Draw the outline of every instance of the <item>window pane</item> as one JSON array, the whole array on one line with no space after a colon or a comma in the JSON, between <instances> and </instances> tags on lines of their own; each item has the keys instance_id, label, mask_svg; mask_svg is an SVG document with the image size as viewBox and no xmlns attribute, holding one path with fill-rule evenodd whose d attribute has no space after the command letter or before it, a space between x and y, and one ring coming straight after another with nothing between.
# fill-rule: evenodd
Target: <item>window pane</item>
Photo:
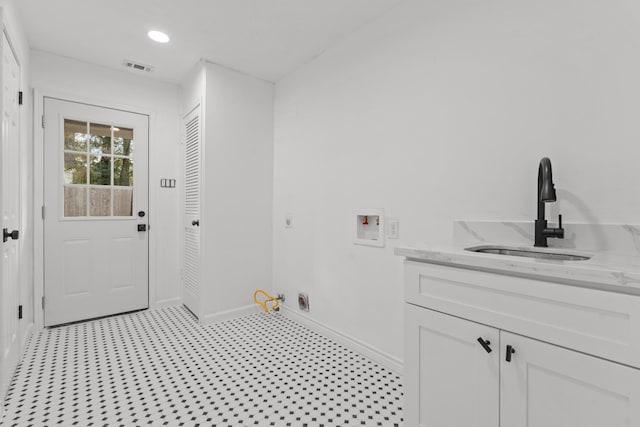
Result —
<instances>
[{"instance_id":1,"label":"window pane","mask_svg":"<svg viewBox=\"0 0 640 427\"><path fill-rule=\"evenodd\" d=\"M81 151L86 151L88 137L87 132L87 122L64 119L64 148L68 150Z\"/></svg>"},{"instance_id":2,"label":"window pane","mask_svg":"<svg viewBox=\"0 0 640 427\"><path fill-rule=\"evenodd\" d=\"M95 155L108 154L111 152L111 126L102 124L90 123L91 147L91 153Z\"/></svg>"},{"instance_id":3,"label":"window pane","mask_svg":"<svg viewBox=\"0 0 640 427\"><path fill-rule=\"evenodd\" d=\"M66 152L64 154L64 184L86 184L87 176L86 177L87 169L87 156L83 154L70 153Z\"/></svg>"},{"instance_id":4,"label":"window pane","mask_svg":"<svg viewBox=\"0 0 640 427\"><path fill-rule=\"evenodd\" d=\"M64 216L69 217L86 216L87 195L87 191L86 187L74 187L64 186Z\"/></svg>"},{"instance_id":5,"label":"window pane","mask_svg":"<svg viewBox=\"0 0 640 427\"><path fill-rule=\"evenodd\" d=\"M133 216L133 188L121 188L119 189L114 189L114 216Z\"/></svg>"},{"instance_id":6,"label":"window pane","mask_svg":"<svg viewBox=\"0 0 640 427\"><path fill-rule=\"evenodd\" d=\"M133 156L133 129L123 128L114 128L114 153L117 154L127 156Z\"/></svg>"},{"instance_id":7,"label":"window pane","mask_svg":"<svg viewBox=\"0 0 640 427\"><path fill-rule=\"evenodd\" d=\"M114 158L114 186L133 186L133 161L128 158Z\"/></svg>"},{"instance_id":8,"label":"window pane","mask_svg":"<svg viewBox=\"0 0 640 427\"><path fill-rule=\"evenodd\" d=\"M111 188L89 188L89 202L90 216L111 216Z\"/></svg>"},{"instance_id":9,"label":"window pane","mask_svg":"<svg viewBox=\"0 0 640 427\"><path fill-rule=\"evenodd\" d=\"M111 157L107 156L95 156L91 155L90 158L90 184L95 185L111 185Z\"/></svg>"}]
</instances>

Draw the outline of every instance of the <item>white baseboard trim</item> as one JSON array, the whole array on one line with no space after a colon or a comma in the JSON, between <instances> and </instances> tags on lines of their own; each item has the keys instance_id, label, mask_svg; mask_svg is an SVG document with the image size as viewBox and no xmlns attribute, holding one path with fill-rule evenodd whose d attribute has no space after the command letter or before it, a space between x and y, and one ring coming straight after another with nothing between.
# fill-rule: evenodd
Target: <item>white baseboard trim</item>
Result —
<instances>
[{"instance_id":1,"label":"white baseboard trim","mask_svg":"<svg viewBox=\"0 0 640 427\"><path fill-rule=\"evenodd\" d=\"M26 344L34 328L34 323L32 322L28 324L26 329L23 335L19 337L19 346L18 364L22 360L24 349L25 351ZM4 414L4 404L5 396L0 392L0 420ZM15 375L15 370L12 374L12 376Z\"/></svg>"},{"instance_id":2,"label":"white baseboard trim","mask_svg":"<svg viewBox=\"0 0 640 427\"><path fill-rule=\"evenodd\" d=\"M314 331L343 345L351 350L371 359L388 369L399 375L403 375L403 361L351 336L341 332L310 317L285 306L283 312L287 316Z\"/></svg>"},{"instance_id":3,"label":"white baseboard trim","mask_svg":"<svg viewBox=\"0 0 640 427\"><path fill-rule=\"evenodd\" d=\"M20 348L20 352L21 356L26 346L26 344L34 328L34 323L32 322L28 324L28 325L23 336L21 337Z\"/></svg>"},{"instance_id":4,"label":"white baseboard trim","mask_svg":"<svg viewBox=\"0 0 640 427\"><path fill-rule=\"evenodd\" d=\"M149 308L159 309L177 306L182 304L182 298L178 297L177 298L173 298L164 300L157 301L152 305L154 306Z\"/></svg>"},{"instance_id":5,"label":"white baseboard trim","mask_svg":"<svg viewBox=\"0 0 640 427\"><path fill-rule=\"evenodd\" d=\"M207 314L203 316L199 319L201 324L209 324L213 323L227 320L248 315L254 314L263 311L261 307L255 304L251 304L234 309L216 313Z\"/></svg>"}]
</instances>

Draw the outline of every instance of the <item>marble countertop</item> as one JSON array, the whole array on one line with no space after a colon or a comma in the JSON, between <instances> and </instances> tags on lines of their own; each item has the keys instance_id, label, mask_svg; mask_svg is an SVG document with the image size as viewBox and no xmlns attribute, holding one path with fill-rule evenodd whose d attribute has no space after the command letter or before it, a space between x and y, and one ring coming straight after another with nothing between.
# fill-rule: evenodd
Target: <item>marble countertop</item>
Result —
<instances>
[{"instance_id":1,"label":"marble countertop","mask_svg":"<svg viewBox=\"0 0 640 427\"><path fill-rule=\"evenodd\" d=\"M495 272L502 274L524 276L543 280L628 294L640 295L640 255L635 250L629 253L607 250L584 250L560 248L535 248L530 244L525 245L520 242L491 241L486 238L476 242L455 240L439 244L420 244L395 247L395 255L418 261ZM564 261L481 253L466 251L464 247L485 246L507 246L519 249L583 255L591 256L590 260L574 261Z\"/></svg>"}]
</instances>

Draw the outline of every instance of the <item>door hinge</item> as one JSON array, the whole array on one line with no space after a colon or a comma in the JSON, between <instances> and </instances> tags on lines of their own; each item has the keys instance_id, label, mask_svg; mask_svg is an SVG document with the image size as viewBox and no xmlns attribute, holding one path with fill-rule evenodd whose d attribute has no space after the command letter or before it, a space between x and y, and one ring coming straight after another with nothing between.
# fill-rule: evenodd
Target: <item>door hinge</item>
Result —
<instances>
[{"instance_id":1,"label":"door hinge","mask_svg":"<svg viewBox=\"0 0 640 427\"><path fill-rule=\"evenodd\" d=\"M20 305L18 307L18 318L19 320L23 318L23 307L24 306Z\"/></svg>"},{"instance_id":2,"label":"door hinge","mask_svg":"<svg viewBox=\"0 0 640 427\"><path fill-rule=\"evenodd\" d=\"M41 299L42 310L43 309L44 311L45 305L45 298L44 295Z\"/></svg>"},{"instance_id":3,"label":"door hinge","mask_svg":"<svg viewBox=\"0 0 640 427\"><path fill-rule=\"evenodd\" d=\"M19 105L23 105L23 93L24 92L20 91L18 93L18 103Z\"/></svg>"},{"instance_id":4,"label":"door hinge","mask_svg":"<svg viewBox=\"0 0 640 427\"><path fill-rule=\"evenodd\" d=\"M45 117L46 116L42 115L42 128L45 128Z\"/></svg>"},{"instance_id":5,"label":"door hinge","mask_svg":"<svg viewBox=\"0 0 640 427\"><path fill-rule=\"evenodd\" d=\"M41 211L41 215L43 220L45 219L45 207L43 204Z\"/></svg>"}]
</instances>

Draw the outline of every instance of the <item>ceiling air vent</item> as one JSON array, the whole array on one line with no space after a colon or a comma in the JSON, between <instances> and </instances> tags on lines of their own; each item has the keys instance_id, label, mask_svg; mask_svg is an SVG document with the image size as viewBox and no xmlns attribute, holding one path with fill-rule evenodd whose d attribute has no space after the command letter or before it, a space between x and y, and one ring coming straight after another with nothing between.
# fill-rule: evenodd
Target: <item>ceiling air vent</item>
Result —
<instances>
[{"instance_id":1,"label":"ceiling air vent","mask_svg":"<svg viewBox=\"0 0 640 427\"><path fill-rule=\"evenodd\" d=\"M138 63L128 60L124 60L123 65L125 68L129 68L134 70L150 72L153 71L154 68L151 66Z\"/></svg>"}]
</instances>

